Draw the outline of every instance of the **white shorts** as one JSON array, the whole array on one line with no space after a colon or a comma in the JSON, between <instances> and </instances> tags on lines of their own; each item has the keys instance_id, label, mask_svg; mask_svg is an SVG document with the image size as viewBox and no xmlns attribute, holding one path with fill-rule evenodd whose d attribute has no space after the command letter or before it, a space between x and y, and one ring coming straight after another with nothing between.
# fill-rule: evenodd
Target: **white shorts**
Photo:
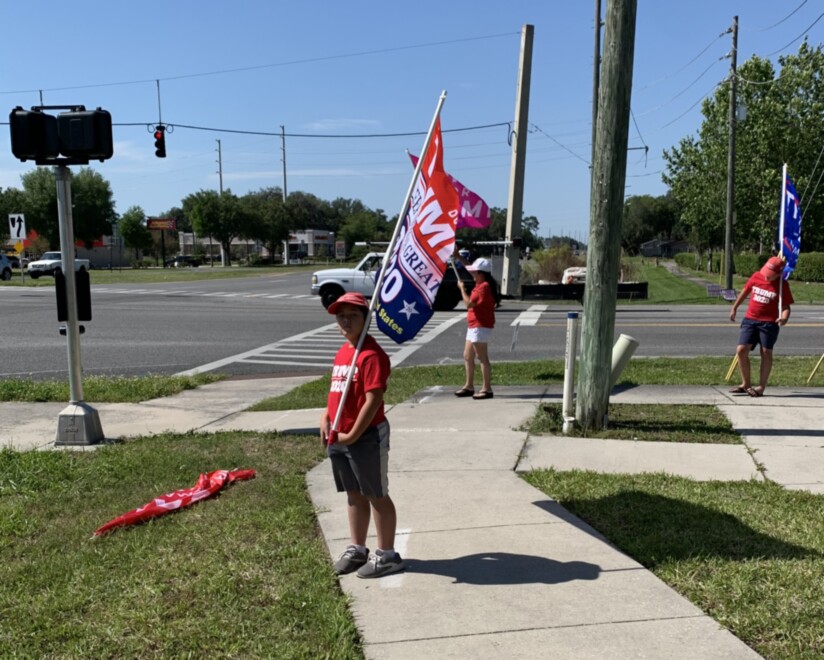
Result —
<instances>
[{"instance_id":1,"label":"white shorts","mask_svg":"<svg viewBox=\"0 0 824 660\"><path fill-rule=\"evenodd\" d=\"M478 327L474 328L467 328L466 340L472 343L488 343L492 333L493 328Z\"/></svg>"}]
</instances>

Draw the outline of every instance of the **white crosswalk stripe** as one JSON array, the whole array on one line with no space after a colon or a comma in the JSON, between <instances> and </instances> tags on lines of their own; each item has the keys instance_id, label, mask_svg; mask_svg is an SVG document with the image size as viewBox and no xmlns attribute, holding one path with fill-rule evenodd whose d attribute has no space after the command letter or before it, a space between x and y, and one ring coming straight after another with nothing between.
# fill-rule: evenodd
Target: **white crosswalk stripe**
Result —
<instances>
[{"instance_id":1,"label":"white crosswalk stripe","mask_svg":"<svg viewBox=\"0 0 824 660\"><path fill-rule=\"evenodd\" d=\"M310 302L319 301L318 297L311 294L291 294L283 293L277 294L234 292L215 291L211 292L200 290L178 289L136 289L114 288L102 286L92 288L93 294L140 295L147 295L151 294L169 297L209 297L255 299L301 300Z\"/></svg>"},{"instance_id":2,"label":"white crosswalk stripe","mask_svg":"<svg viewBox=\"0 0 824 660\"><path fill-rule=\"evenodd\" d=\"M335 354L343 341L334 323L245 352L209 363L177 374L183 376L217 370L230 364L241 363L278 366L315 367L330 368ZM461 312L452 314L434 315L413 340L407 344L397 345L379 331L371 333L388 354L393 367L398 366L418 349L457 323L465 320L465 314Z\"/></svg>"},{"instance_id":3,"label":"white crosswalk stripe","mask_svg":"<svg viewBox=\"0 0 824 660\"><path fill-rule=\"evenodd\" d=\"M535 326L539 320L543 312L548 309L548 305L531 305L528 309L522 312L511 322L510 326Z\"/></svg>"}]
</instances>

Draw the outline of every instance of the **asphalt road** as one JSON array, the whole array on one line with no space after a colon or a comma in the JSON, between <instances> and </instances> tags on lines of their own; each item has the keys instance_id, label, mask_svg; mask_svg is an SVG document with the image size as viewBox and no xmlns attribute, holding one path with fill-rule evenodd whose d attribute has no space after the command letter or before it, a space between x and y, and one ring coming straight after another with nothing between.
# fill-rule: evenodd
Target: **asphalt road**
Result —
<instances>
[{"instance_id":1,"label":"asphalt road","mask_svg":"<svg viewBox=\"0 0 824 660\"><path fill-rule=\"evenodd\" d=\"M93 318L81 339L82 362L85 374L145 375L213 370L240 376L325 373L341 340L318 298L310 295L306 273L251 278L149 285L96 285L92 287ZM4 286L0 287L0 378L64 378L67 370L66 339L58 334L53 289ZM637 356L732 356L739 326L729 322L727 305L618 306L615 335L628 334L639 341ZM564 357L568 311L581 311L580 305L510 300L501 307L490 351L493 361ZM399 346L375 332L397 365L461 363L466 313L459 309L452 312L438 312L413 343ZM795 305L790 324L782 331L776 353L788 355L820 355L824 350L824 306Z\"/></svg>"}]
</instances>

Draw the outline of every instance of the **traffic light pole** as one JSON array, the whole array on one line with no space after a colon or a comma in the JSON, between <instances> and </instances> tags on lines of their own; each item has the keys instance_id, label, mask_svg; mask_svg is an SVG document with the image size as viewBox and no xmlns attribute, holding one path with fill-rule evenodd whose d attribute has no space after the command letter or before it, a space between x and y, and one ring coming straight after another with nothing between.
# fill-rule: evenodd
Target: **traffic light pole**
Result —
<instances>
[{"instance_id":1,"label":"traffic light pole","mask_svg":"<svg viewBox=\"0 0 824 660\"><path fill-rule=\"evenodd\" d=\"M72 215L70 171L66 165L59 165L54 168L57 187L57 196L59 229L62 257L62 268L65 281L66 307L67 313L66 330L68 357L68 372L70 392L70 401L68 406L59 413L55 445L87 445L101 442L104 437L97 410L84 402L81 372L80 336L78 317L76 290L74 237Z\"/></svg>"}]
</instances>

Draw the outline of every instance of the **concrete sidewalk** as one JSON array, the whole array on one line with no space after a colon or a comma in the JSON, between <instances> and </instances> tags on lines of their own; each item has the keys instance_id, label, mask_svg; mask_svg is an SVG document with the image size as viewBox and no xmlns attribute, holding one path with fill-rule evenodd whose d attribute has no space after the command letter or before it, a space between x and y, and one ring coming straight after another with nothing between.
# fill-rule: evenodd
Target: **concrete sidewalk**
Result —
<instances>
[{"instance_id":1,"label":"concrete sidewalk","mask_svg":"<svg viewBox=\"0 0 824 660\"><path fill-rule=\"evenodd\" d=\"M635 387L612 394L613 403L702 403L718 405L744 435L745 445L703 445L534 437L519 429L542 401L560 401L560 387L498 387L493 400L454 399L450 389L432 388L387 411L392 428L389 489L398 508L399 532L396 546L409 564L406 572L370 582L350 575L341 578L370 658L470 657L637 658L757 658L757 654L584 523L518 477L517 472L546 467L617 472L663 471L700 480L770 479L786 486L824 493L824 434L820 427L824 388L771 388L762 399L729 395L724 387ZM125 437L168 431L248 430L317 433L320 409L279 412L242 412L258 400L284 392L311 378L223 381L172 397L138 404L102 404L97 407L106 437ZM54 439L57 415L66 404L0 404L0 443L20 449L49 447ZM349 543L344 496L335 492L326 460L307 474L307 483L330 554L336 555Z\"/></svg>"}]
</instances>

